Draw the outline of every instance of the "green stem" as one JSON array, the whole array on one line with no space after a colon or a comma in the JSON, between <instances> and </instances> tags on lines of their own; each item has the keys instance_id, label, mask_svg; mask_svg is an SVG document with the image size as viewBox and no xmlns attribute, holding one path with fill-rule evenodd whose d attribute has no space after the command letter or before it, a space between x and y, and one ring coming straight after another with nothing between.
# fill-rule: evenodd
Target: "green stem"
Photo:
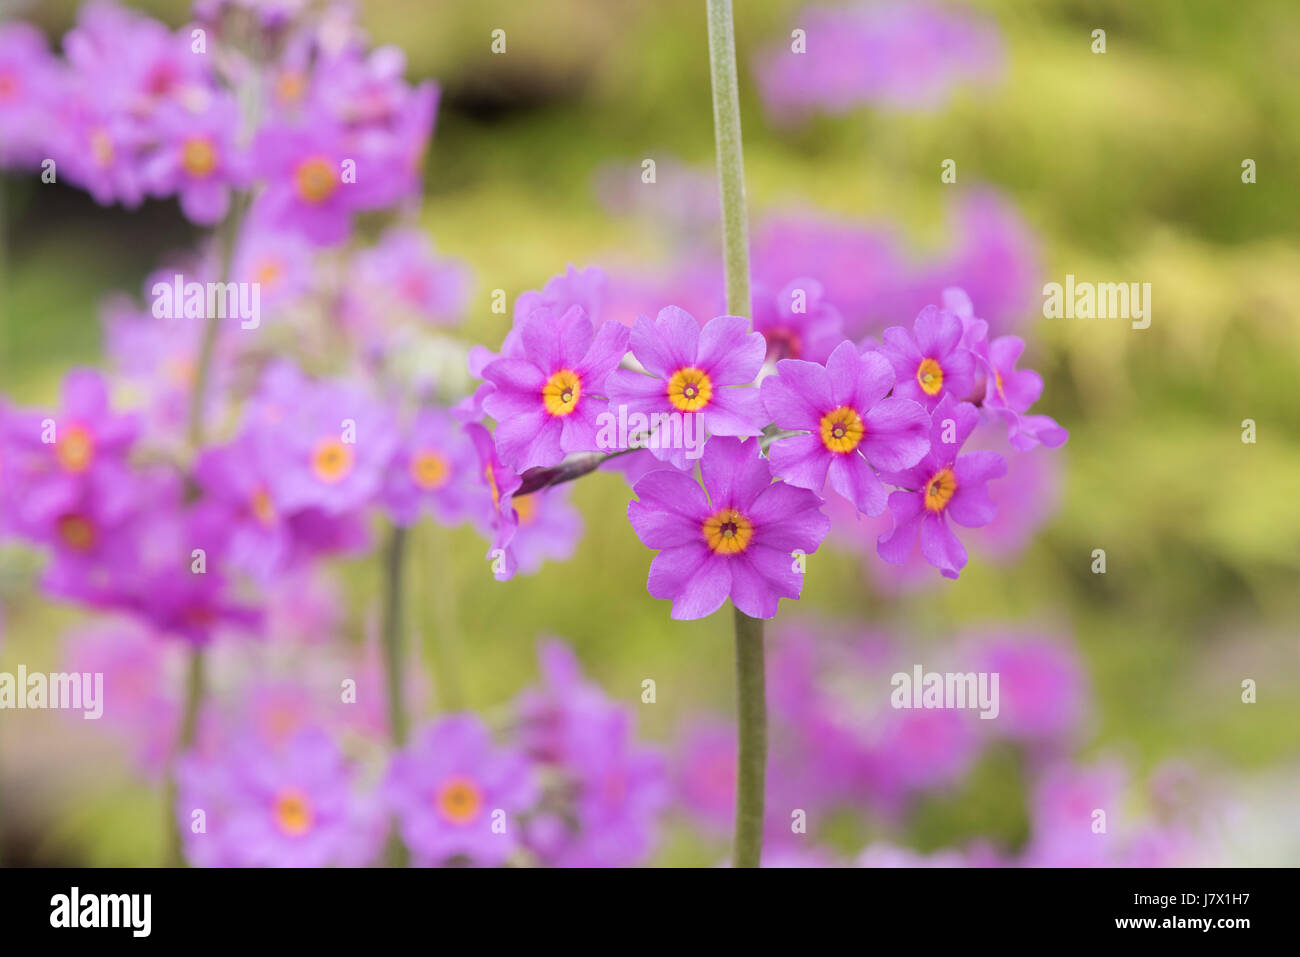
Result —
<instances>
[{"instance_id":1,"label":"green stem","mask_svg":"<svg viewBox=\"0 0 1300 957\"><path fill-rule=\"evenodd\" d=\"M747 317L752 316L748 242L748 231L740 115L731 0L707 0L708 32L716 148L722 211L723 244L727 307L729 314Z\"/></svg>"},{"instance_id":2,"label":"green stem","mask_svg":"<svg viewBox=\"0 0 1300 957\"><path fill-rule=\"evenodd\" d=\"M384 593L381 623L381 639L383 650L391 741L396 749L402 748L407 740L408 720L404 703L403 669L404 659L403 620L403 582L408 536L407 530L395 525L391 530L385 550L383 562L383 583ZM388 841L387 858L390 866L403 867L408 864L409 855L395 827Z\"/></svg>"},{"instance_id":3,"label":"green stem","mask_svg":"<svg viewBox=\"0 0 1300 957\"><path fill-rule=\"evenodd\" d=\"M167 766L164 790L164 814L167 821L165 851L167 866L184 866L182 840L175 814L177 791L174 769L176 759L194 746L204 691L204 650L195 645L189 653L188 670L180 730ZM187 439L192 455L197 455L204 441L204 407L220 322L216 317L208 317L203 328L188 412ZM232 198L231 207L217 234L219 257L218 274L221 282L229 281L233 266L234 253L248 205L248 195L237 192Z\"/></svg>"},{"instance_id":4,"label":"green stem","mask_svg":"<svg viewBox=\"0 0 1300 957\"><path fill-rule=\"evenodd\" d=\"M403 577L408 531L400 526L394 526L390 533L384 556L383 573L384 598L381 622L381 632L387 688L390 735L394 747L401 748L406 743L408 724L404 701L403 675L404 649L402 621Z\"/></svg>"},{"instance_id":5,"label":"green stem","mask_svg":"<svg viewBox=\"0 0 1300 957\"><path fill-rule=\"evenodd\" d=\"M727 309L731 315L752 317L748 247L748 229L732 6L731 0L707 0L708 33L717 161L722 210L723 246ZM733 867L756 867L760 864L762 847L766 760L766 725L763 623L734 609L738 723L738 744L735 831L733 850Z\"/></svg>"},{"instance_id":6,"label":"green stem","mask_svg":"<svg viewBox=\"0 0 1300 957\"><path fill-rule=\"evenodd\" d=\"M738 711L738 743L735 828L732 867L759 867L762 851L767 747L766 726L764 628L762 621L748 616L734 608L734 618Z\"/></svg>"},{"instance_id":7,"label":"green stem","mask_svg":"<svg viewBox=\"0 0 1300 957\"><path fill-rule=\"evenodd\" d=\"M453 566L441 560L451 551L448 539L448 529L435 524L424 539L425 549L423 567L431 569L443 568L442 573L434 573L428 587L424 592L423 618L428 644L434 660L434 678L440 710L454 713L464 709L466 701L461 676L458 634L456 628L457 615L455 583L452 579Z\"/></svg>"}]
</instances>

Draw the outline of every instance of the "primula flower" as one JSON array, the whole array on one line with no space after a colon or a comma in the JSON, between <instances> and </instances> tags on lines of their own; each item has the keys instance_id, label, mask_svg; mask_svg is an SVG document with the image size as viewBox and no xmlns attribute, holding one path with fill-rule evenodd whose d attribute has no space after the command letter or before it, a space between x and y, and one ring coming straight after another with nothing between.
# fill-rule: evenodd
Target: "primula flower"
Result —
<instances>
[{"instance_id":1,"label":"primula flower","mask_svg":"<svg viewBox=\"0 0 1300 957\"><path fill-rule=\"evenodd\" d=\"M478 455L479 473L489 494L479 523L491 537L491 546L487 556L493 563L492 568L495 580L504 581L513 577L518 565L511 544L518 528L518 517L513 502L513 494L523 483L517 472L504 466L499 459L491 434L482 426L472 422L464 427Z\"/></svg>"},{"instance_id":2,"label":"primula flower","mask_svg":"<svg viewBox=\"0 0 1300 957\"><path fill-rule=\"evenodd\" d=\"M651 564L647 587L652 597L672 599L672 618L695 619L714 613L729 596L736 607L751 617L770 618L776 614L779 597L799 598L803 582L793 553L813 554L829 529L829 520L819 511L823 500L813 492L782 482L773 483L767 460L762 457L758 443L716 437L707 441L701 460L702 487L685 473L664 469L647 474L633 487L637 499L628 504L628 519L643 545L660 551Z\"/></svg>"},{"instance_id":3,"label":"primula flower","mask_svg":"<svg viewBox=\"0 0 1300 957\"><path fill-rule=\"evenodd\" d=\"M1024 340L1015 336L1002 336L989 342L985 359L988 373L983 407L991 410L1008 424L1008 438L1013 447L1022 452L1041 444L1049 448L1057 448L1066 442L1068 432L1047 415L1023 415L1041 395L1043 388L1043 379L1034 370L1016 370L1015 365L1025 347Z\"/></svg>"},{"instance_id":4,"label":"primula flower","mask_svg":"<svg viewBox=\"0 0 1300 957\"><path fill-rule=\"evenodd\" d=\"M204 496L198 506L201 511L210 516L212 525L221 529L222 551L230 564L247 572L260 582L268 582L287 565L292 545L291 530L286 516L273 500L270 480L262 467L257 436L250 429L227 445L203 450L195 466L195 479Z\"/></svg>"},{"instance_id":5,"label":"primula flower","mask_svg":"<svg viewBox=\"0 0 1300 957\"><path fill-rule=\"evenodd\" d=\"M47 135L41 132L48 119L51 95L62 81L60 69L40 31L26 23L13 22L0 25L0 167L35 165L40 159Z\"/></svg>"},{"instance_id":6,"label":"primula flower","mask_svg":"<svg viewBox=\"0 0 1300 957\"><path fill-rule=\"evenodd\" d=\"M843 318L836 309L825 301L822 284L814 279L804 277L793 280L771 295L760 289L754 289L754 330L762 334L767 344L767 360L774 362L781 359L798 359L824 363L835 348L845 339Z\"/></svg>"},{"instance_id":7,"label":"primula flower","mask_svg":"<svg viewBox=\"0 0 1300 957\"><path fill-rule=\"evenodd\" d=\"M762 334L750 331L748 319L720 315L701 327L692 315L672 305L661 310L654 321L639 317L629 338L630 351L649 375L621 369L612 373L607 382L611 405L626 405L629 414L701 418L705 430L713 436L757 436L767 422L757 388L751 388L763 364L767 348ZM681 468L686 468L685 448L665 448L673 443L661 440L650 446L655 455ZM702 434L693 426L683 425L683 435Z\"/></svg>"},{"instance_id":8,"label":"primula flower","mask_svg":"<svg viewBox=\"0 0 1300 957\"><path fill-rule=\"evenodd\" d=\"M487 729L475 715L448 716L416 734L411 744L393 757L383 788L386 803L397 816L402 837L420 864L439 865L460 859L486 866L502 865L519 846L524 831L521 816L531 810L539 795L534 769L523 754L513 749L494 747Z\"/></svg>"},{"instance_id":9,"label":"primula flower","mask_svg":"<svg viewBox=\"0 0 1300 957\"><path fill-rule=\"evenodd\" d=\"M485 366L483 374L496 388L483 402L484 410L498 422L494 437L503 462L518 471L557 464L566 453L597 450L598 416L608 408L608 401L602 397L606 378L622 359L628 342L628 328L616 323L604 323L597 334L580 307L574 306L560 316L546 308L533 311L520 327L521 358L500 358Z\"/></svg>"},{"instance_id":10,"label":"primula flower","mask_svg":"<svg viewBox=\"0 0 1300 957\"><path fill-rule=\"evenodd\" d=\"M333 516L368 505L379 491L397 442L393 411L359 389L345 383L311 382L298 377L296 383L290 380L265 382L254 415L260 426L255 431L275 507L289 512L315 507ZM282 386L293 390L287 395L272 394Z\"/></svg>"},{"instance_id":11,"label":"primula flower","mask_svg":"<svg viewBox=\"0 0 1300 957\"><path fill-rule=\"evenodd\" d=\"M353 213L372 206L373 188L382 177L381 167L370 167L346 144L343 132L331 122L319 120L308 125L267 127L260 132L251 154L257 162L256 172L267 184L254 207L255 215L274 227L299 232L316 244L324 246L338 244L349 234ZM355 163L355 176L344 179L344 161Z\"/></svg>"},{"instance_id":12,"label":"primula flower","mask_svg":"<svg viewBox=\"0 0 1300 957\"><path fill-rule=\"evenodd\" d=\"M886 481L903 489L892 493L888 500L894 523L892 531L878 540L877 552L886 561L901 565L911 554L919 534L923 556L947 578L957 578L968 557L966 551L947 523L949 518L963 527L976 528L990 523L997 511L987 492L986 483L1005 474L1006 462L998 453L982 450L958 456L958 452L979 421L979 413L970 403L958 403L946 394L932 412L931 448L924 458L912 468L885 476Z\"/></svg>"},{"instance_id":13,"label":"primula flower","mask_svg":"<svg viewBox=\"0 0 1300 957\"><path fill-rule=\"evenodd\" d=\"M248 225L241 231L231 272L234 280L258 284L261 307L264 313L272 307L280 307L308 294L314 289L314 248L298 233L274 230L250 218Z\"/></svg>"},{"instance_id":14,"label":"primula flower","mask_svg":"<svg viewBox=\"0 0 1300 957\"><path fill-rule=\"evenodd\" d=\"M243 185L247 174L246 158L235 141L239 125L238 108L229 97L217 97L200 113L175 104L162 108L154 124L157 141L143 170L147 188L152 195L162 197L178 194L182 212L193 222L202 226L212 226L224 217L229 207L231 187Z\"/></svg>"},{"instance_id":15,"label":"primula flower","mask_svg":"<svg viewBox=\"0 0 1300 957\"><path fill-rule=\"evenodd\" d=\"M887 494L874 469L896 471L914 466L928 450L930 418L920 404L905 398L885 398L895 384L894 370L884 356L874 353L859 355L853 343L845 339L833 352L825 365L790 358L777 363L777 375L764 379L760 391L768 413L780 429L807 430L808 434L775 441L769 450L773 474L798 487L820 491L829 479L832 488L869 516L881 513L887 505Z\"/></svg>"},{"instance_id":16,"label":"primula flower","mask_svg":"<svg viewBox=\"0 0 1300 957\"><path fill-rule=\"evenodd\" d=\"M372 861L383 844L383 820L375 804L356 791L354 774L336 744L323 731L313 728L302 732L277 749L253 735L235 740L211 758L191 754L181 760L177 772L179 795L174 809L189 861L202 866L285 867L362 866ZM191 826L194 809L205 811L206 832L195 833Z\"/></svg>"},{"instance_id":17,"label":"primula flower","mask_svg":"<svg viewBox=\"0 0 1300 957\"><path fill-rule=\"evenodd\" d=\"M458 422L442 410L427 408L419 413L389 466L384 480L383 500L394 521L402 525L413 525L424 511L430 511L441 525L454 525L469 516L480 495L478 458L473 445Z\"/></svg>"},{"instance_id":18,"label":"primula flower","mask_svg":"<svg viewBox=\"0 0 1300 957\"><path fill-rule=\"evenodd\" d=\"M895 326L885 330L880 351L892 364L897 377L894 395L921 403L929 411L933 411L943 397L951 396L958 401L968 398L975 387L975 359L971 352L961 345L964 327L960 317L934 306L926 306L915 319L912 334L902 327Z\"/></svg>"}]
</instances>

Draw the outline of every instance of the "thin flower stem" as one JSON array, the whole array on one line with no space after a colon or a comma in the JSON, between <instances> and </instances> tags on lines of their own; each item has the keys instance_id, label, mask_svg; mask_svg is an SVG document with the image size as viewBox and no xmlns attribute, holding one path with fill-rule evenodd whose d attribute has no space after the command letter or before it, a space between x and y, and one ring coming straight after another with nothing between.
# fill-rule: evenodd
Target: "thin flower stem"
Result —
<instances>
[{"instance_id":1,"label":"thin flower stem","mask_svg":"<svg viewBox=\"0 0 1300 957\"><path fill-rule=\"evenodd\" d=\"M408 536L407 529L395 525L390 533L384 556L383 569L384 596L381 623L381 638L383 649L387 688L390 737L395 747L400 748L405 744L408 731L408 721L404 703L404 692L402 671L404 659L403 622L403 582Z\"/></svg>"},{"instance_id":2,"label":"thin flower stem","mask_svg":"<svg viewBox=\"0 0 1300 957\"><path fill-rule=\"evenodd\" d=\"M182 840L175 814L177 791L175 776L175 760L194 746L204 691L204 650L195 645L190 651L187 666L187 676L180 728L169 759L164 789L164 813L167 822L165 852L167 866L184 867ZM219 330L219 319L210 316L205 322L196 364L188 413L187 438L192 455L197 455L204 439L204 413L208 383ZM218 229L217 238L219 261L218 274L221 282L228 282L232 272L235 249L250 199L246 194L236 193L232 198L230 210Z\"/></svg>"},{"instance_id":3,"label":"thin flower stem","mask_svg":"<svg viewBox=\"0 0 1300 957\"><path fill-rule=\"evenodd\" d=\"M717 163L722 207L723 246L727 309L731 315L752 317L748 248L748 231L732 5L731 0L706 0ZM763 623L734 609L737 680L738 738L735 833L733 849L733 867L758 867L761 859L766 760L766 731Z\"/></svg>"},{"instance_id":4,"label":"thin flower stem","mask_svg":"<svg viewBox=\"0 0 1300 957\"><path fill-rule=\"evenodd\" d=\"M734 618L738 711L738 758L737 762L735 828L732 862L733 867L758 867L761 861L765 794L766 752L765 652L763 622L734 609Z\"/></svg>"},{"instance_id":5,"label":"thin flower stem","mask_svg":"<svg viewBox=\"0 0 1300 957\"><path fill-rule=\"evenodd\" d=\"M383 568L383 584L384 594L381 623L381 634L387 690L390 737L395 749L401 749L406 743L409 726L404 701L403 666L405 653L403 611L405 561L409 537L406 529L395 525L390 532L384 555ZM387 857L390 867L405 867L409 861L409 854L395 829L388 841Z\"/></svg>"},{"instance_id":6,"label":"thin flower stem","mask_svg":"<svg viewBox=\"0 0 1300 957\"><path fill-rule=\"evenodd\" d=\"M723 245L727 308L731 315L752 317L749 260L747 215L732 8L731 0L707 0L709 48L717 161L722 210Z\"/></svg>"}]
</instances>

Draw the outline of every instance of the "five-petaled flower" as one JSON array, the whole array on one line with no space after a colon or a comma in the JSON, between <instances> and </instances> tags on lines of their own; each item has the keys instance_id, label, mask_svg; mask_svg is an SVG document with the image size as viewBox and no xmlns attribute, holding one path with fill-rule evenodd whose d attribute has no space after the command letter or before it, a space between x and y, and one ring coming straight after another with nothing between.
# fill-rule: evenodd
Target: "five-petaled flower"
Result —
<instances>
[{"instance_id":1,"label":"five-petaled flower","mask_svg":"<svg viewBox=\"0 0 1300 957\"><path fill-rule=\"evenodd\" d=\"M920 534L922 555L948 578L957 578L967 559L966 550L948 525L948 518L965 527L978 528L992 521L997 510L986 489L986 482L1006 474L1006 463L1002 456L990 451L974 451L958 457L958 452L979 421L979 413L970 403L959 403L946 395L933 411L930 451L912 468L884 476L886 481L903 489L890 494L888 503L894 522L893 530L879 539L876 550L882 559L898 565L906 562Z\"/></svg>"},{"instance_id":2,"label":"five-petaled flower","mask_svg":"<svg viewBox=\"0 0 1300 957\"><path fill-rule=\"evenodd\" d=\"M894 370L884 357L872 351L860 356L852 342L846 340L834 350L825 365L788 358L777 363L777 374L762 381L761 394L768 413L780 429L804 430L806 434L775 441L770 451L773 474L794 485L816 491L822 490L828 478L833 489L869 516L883 512L888 496L874 469L896 471L914 466L928 450L930 417L920 405L908 399L886 397L895 384Z\"/></svg>"},{"instance_id":3,"label":"five-petaled flower","mask_svg":"<svg viewBox=\"0 0 1300 957\"><path fill-rule=\"evenodd\" d=\"M894 397L912 399L932 411L946 395L960 401L969 397L975 385L975 359L971 352L961 344L963 336L963 321L951 312L932 305L924 308L917 316L911 333L901 326L889 327L883 334L883 345L878 349L892 364L897 377Z\"/></svg>"},{"instance_id":4,"label":"five-petaled flower","mask_svg":"<svg viewBox=\"0 0 1300 957\"><path fill-rule=\"evenodd\" d=\"M647 586L652 597L672 599L672 618L693 620L715 612L729 596L739 610L755 618L774 618L780 597L799 598L803 577L791 555L796 552L814 553L829 529L829 520L820 510L823 500L814 492L783 482L773 482L768 464L757 441L743 442L731 437L714 437L707 442L700 463L703 488L688 474L670 469L655 470L636 482L627 517L644 546L660 550L651 565Z\"/></svg>"},{"instance_id":5,"label":"five-petaled flower","mask_svg":"<svg viewBox=\"0 0 1300 957\"><path fill-rule=\"evenodd\" d=\"M761 369L767 349L763 334L751 332L748 320L733 316L715 317L701 328L696 319L682 309L671 306L661 310L654 322L641 316L630 333L629 348L648 376L627 370L613 371L606 382L611 404L626 406L629 414L640 413L652 422L663 421L665 415L702 416L705 428L710 435L747 437L759 434L766 423L758 390L751 387ZM687 467L685 448L670 448L671 442L650 442L652 453L682 469ZM684 429L681 434L701 434Z\"/></svg>"},{"instance_id":6,"label":"five-petaled flower","mask_svg":"<svg viewBox=\"0 0 1300 957\"><path fill-rule=\"evenodd\" d=\"M518 471L557 464L566 453L597 450L598 416L609 404L601 395L606 377L620 363L627 348L628 329L617 323L606 323L596 332L581 306L573 306L560 316L545 306L530 313L519 327L523 356L498 358L485 366L482 375L496 387L484 400L484 410L498 422L494 438L503 462Z\"/></svg>"}]
</instances>

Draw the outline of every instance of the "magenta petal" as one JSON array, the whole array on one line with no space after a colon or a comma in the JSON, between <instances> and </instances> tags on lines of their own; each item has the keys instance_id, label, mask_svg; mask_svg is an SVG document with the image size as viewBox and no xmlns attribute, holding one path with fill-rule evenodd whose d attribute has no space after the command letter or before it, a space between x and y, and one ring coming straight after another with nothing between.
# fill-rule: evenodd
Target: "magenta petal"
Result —
<instances>
[{"instance_id":1,"label":"magenta petal","mask_svg":"<svg viewBox=\"0 0 1300 957\"><path fill-rule=\"evenodd\" d=\"M809 553L815 552L829 530L829 519L821 510L824 501L815 493L780 481L767 487L752 504L746 513L755 523L754 544L777 549L787 554L796 549Z\"/></svg>"},{"instance_id":2,"label":"magenta petal","mask_svg":"<svg viewBox=\"0 0 1300 957\"><path fill-rule=\"evenodd\" d=\"M687 620L705 617L718 609L726 599L731 586L731 573L726 560L715 555L701 542L662 550L652 562L647 582L647 590L652 597L672 600L672 618L679 620Z\"/></svg>"},{"instance_id":3,"label":"magenta petal","mask_svg":"<svg viewBox=\"0 0 1300 957\"><path fill-rule=\"evenodd\" d=\"M558 323L558 366L575 371L580 367L593 344L595 334L593 324L580 305L572 305L561 317ZM608 368L602 371L602 375L608 372Z\"/></svg>"},{"instance_id":4,"label":"magenta petal","mask_svg":"<svg viewBox=\"0 0 1300 957\"><path fill-rule=\"evenodd\" d=\"M714 435L746 437L759 435L768 419L762 404L759 388L741 386L724 388L714 392L712 399L706 409L700 413L705 417L705 424L709 433Z\"/></svg>"},{"instance_id":5,"label":"magenta petal","mask_svg":"<svg viewBox=\"0 0 1300 957\"><path fill-rule=\"evenodd\" d=\"M695 364L709 375L715 390L724 385L747 385L753 383L762 366L766 351L766 343L761 333L751 332L748 319L732 316L719 316L707 322L699 333L698 348Z\"/></svg>"},{"instance_id":6,"label":"magenta petal","mask_svg":"<svg viewBox=\"0 0 1300 957\"><path fill-rule=\"evenodd\" d=\"M537 366L546 374L552 373L561 367L559 322L549 308L538 308L528 315L519 326L520 338L526 358Z\"/></svg>"},{"instance_id":7,"label":"magenta petal","mask_svg":"<svg viewBox=\"0 0 1300 957\"><path fill-rule=\"evenodd\" d=\"M616 369L626 353L630 330L619 322L606 322L601 326L590 347L575 370L587 390L601 394L609 374Z\"/></svg>"},{"instance_id":8,"label":"magenta petal","mask_svg":"<svg viewBox=\"0 0 1300 957\"><path fill-rule=\"evenodd\" d=\"M829 470L829 477L832 489L854 504L859 511L870 516L878 515L885 509L887 502L886 490L867 461L856 452L840 455L835 455Z\"/></svg>"},{"instance_id":9,"label":"magenta petal","mask_svg":"<svg viewBox=\"0 0 1300 957\"><path fill-rule=\"evenodd\" d=\"M882 401L894 386L896 381L896 375L892 365L885 356L877 352L870 352L859 356L856 379L851 396L842 402L860 410L869 409Z\"/></svg>"},{"instance_id":10,"label":"magenta petal","mask_svg":"<svg viewBox=\"0 0 1300 957\"><path fill-rule=\"evenodd\" d=\"M900 382L912 377L923 356L911 334L904 327L894 326L886 329L882 335L882 344L879 351L889 359L895 370L897 378Z\"/></svg>"},{"instance_id":11,"label":"magenta petal","mask_svg":"<svg viewBox=\"0 0 1300 957\"><path fill-rule=\"evenodd\" d=\"M632 353L647 371L667 380L677 369L694 365L699 335L699 324L690 314L676 307L662 309L653 323L643 318L638 319L632 330L629 342Z\"/></svg>"},{"instance_id":12,"label":"magenta petal","mask_svg":"<svg viewBox=\"0 0 1300 957\"><path fill-rule=\"evenodd\" d=\"M1009 371L1014 368L1025 347L1024 339L1014 336L1002 336L990 341L988 348L988 357L991 365L1005 375Z\"/></svg>"},{"instance_id":13,"label":"magenta petal","mask_svg":"<svg viewBox=\"0 0 1300 957\"><path fill-rule=\"evenodd\" d=\"M714 508L735 507L745 512L762 491L771 484L769 462L760 455L758 441L743 442L732 437L713 437L706 442L700 465L703 482Z\"/></svg>"},{"instance_id":14,"label":"magenta petal","mask_svg":"<svg viewBox=\"0 0 1300 957\"><path fill-rule=\"evenodd\" d=\"M534 467L558 464L565 457L560 444L562 428L559 420L540 410L533 414L516 416L499 423L494 435L498 451L504 464L518 472Z\"/></svg>"},{"instance_id":15,"label":"magenta petal","mask_svg":"<svg viewBox=\"0 0 1300 957\"><path fill-rule=\"evenodd\" d=\"M959 317L931 305L925 307L918 315L914 323L915 339L922 355L933 357L945 356L956 348L960 341L962 333L962 325Z\"/></svg>"},{"instance_id":16,"label":"magenta petal","mask_svg":"<svg viewBox=\"0 0 1300 957\"><path fill-rule=\"evenodd\" d=\"M877 539L877 553L882 559L892 564L905 564L913 551L924 512L923 505L923 496L918 492L896 491L889 495L888 503L894 522L893 530Z\"/></svg>"},{"instance_id":17,"label":"magenta petal","mask_svg":"<svg viewBox=\"0 0 1300 957\"><path fill-rule=\"evenodd\" d=\"M1002 386L1000 396L1007 405L1017 412L1025 412L1040 398L1044 387L1043 380L1037 372L1028 369L1011 372L1003 372Z\"/></svg>"},{"instance_id":18,"label":"magenta petal","mask_svg":"<svg viewBox=\"0 0 1300 957\"><path fill-rule=\"evenodd\" d=\"M629 503L628 512L629 520L643 545L649 548L667 548L702 540L702 521L711 513L708 500L697 482L687 474L673 470L661 469L647 473L637 482L633 491L638 498Z\"/></svg>"},{"instance_id":19,"label":"magenta petal","mask_svg":"<svg viewBox=\"0 0 1300 957\"><path fill-rule=\"evenodd\" d=\"M813 410L813 414L817 420L836 405L832 396L830 378L825 368L818 364L801 360L787 359L777 363L777 375L784 386ZM791 424L790 428L811 427Z\"/></svg>"},{"instance_id":20,"label":"magenta petal","mask_svg":"<svg viewBox=\"0 0 1300 957\"><path fill-rule=\"evenodd\" d=\"M890 398L881 401L869 410L864 418L865 432L861 447L863 453L871 464L882 471L895 472L910 468L922 459L930 449L930 415L918 404L908 399Z\"/></svg>"},{"instance_id":21,"label":"magenta petal","mask_svg":"<svg viewBox=\"0 0 1300 957\"><path fill-rule=\"evenodd\" d=\"M772 473L792 485L819 492L824 486L833 454L827 450L819 437L812 435L788 437L777 441L769 447L769 457Z\"/></svg>"},{"instance_id":22,"label":"magenta petal","mask_svg":"<svg viewBox=\"0 0 1300 957\"><path fill-rule=\"evenodd\" d=\"M946 578L957 578L960 570L966 564L967 558L966 550L941 515L927 513L921 523L921 544L922 554L930 564L939 569Z\"/></svg>"},{"instance_id":23,"label":"magenta petal","mask_svg":"<svg viewBox=\"0 0 1300 957\"><path fill-rule=\"evenodd\" d=\"M783 551L761 547L752 547L744 553L736 556L730 561L731 581L730 595L733 603L738 609L750 617L768 619L776 616L780 597L797 599L801 592L804 577L794 569L795 561Z\"/></svg>"},{"instance_id":24,"label":"magenta petal","mask_svg":"<svg viewBox=\"0 0 1300 957\"><path fill-rule=\"evenodd\" d=\"M813 405L805 394L799 391L780 373L781 367L800 360L782 360L778 365L778 374L765 378L760 387L761 399L768 416L780 429L817 429L822 415L830 409L830 404L820 407Z\"/></svg>"},{"instance_id":25,"label":"magenta petal","mask_svg":"<svg viewBox=\"0 0 1300 957\"><path fill-rule=\"evenodd\" d=\"M560 447L566 453L589 451L601 451L597 441L599 416L609 410L606 400L584 395L579 401L574 411L568 416L560 417L561 427Z\"/></svg>"}]
</instances>

